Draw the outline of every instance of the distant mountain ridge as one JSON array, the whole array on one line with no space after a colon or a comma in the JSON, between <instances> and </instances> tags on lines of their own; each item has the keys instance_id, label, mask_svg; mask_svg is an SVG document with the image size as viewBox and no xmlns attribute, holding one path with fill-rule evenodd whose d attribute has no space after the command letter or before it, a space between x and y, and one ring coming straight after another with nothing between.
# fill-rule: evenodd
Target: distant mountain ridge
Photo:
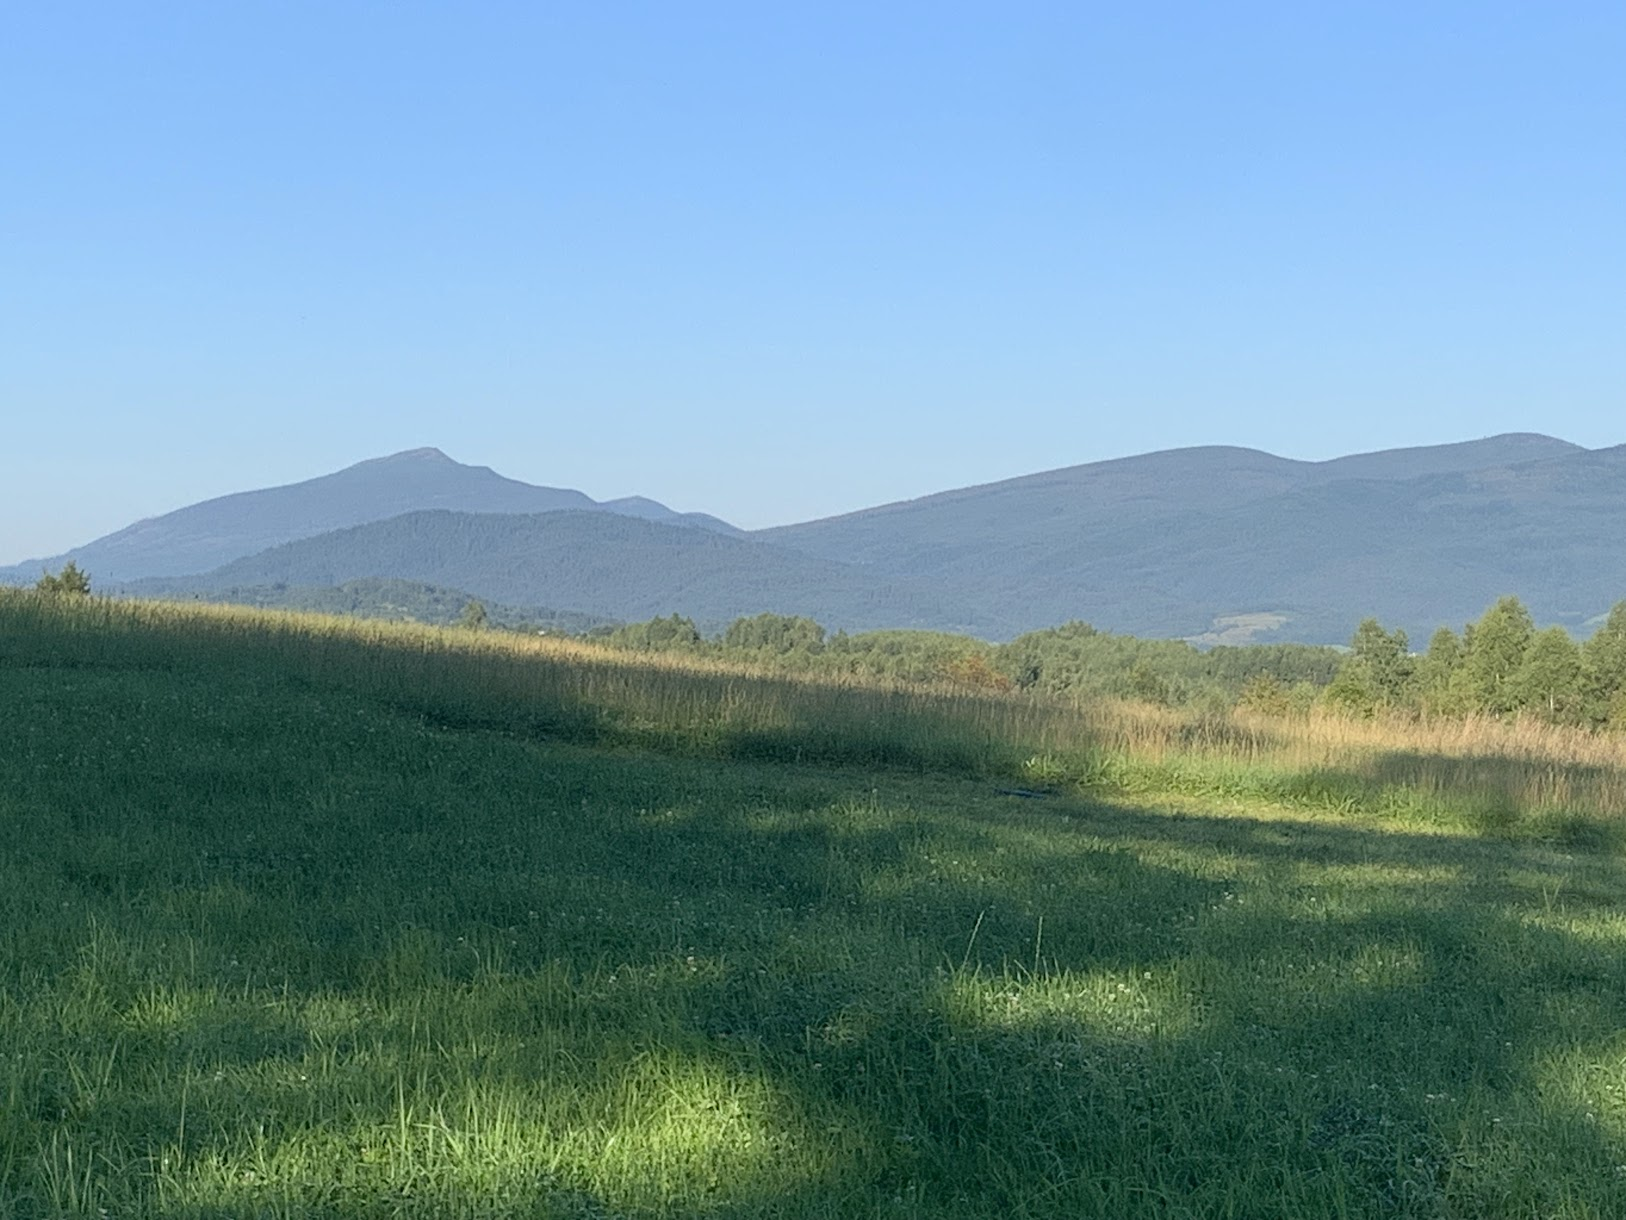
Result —
<instances>
[{"instance_id":1,"label":"distant mountain ridge","mask_svg":"<svg viewBox=\"0 0 1626 1220\"><path fill-rule=\"evenodd\" d=\"M420 448L360 462L337 472L292 484L222 496L139 522L59 556L0 568L0 583L32 582L43 567L56 568L69 559L106 582L199 574L273 546L414 511L434 509L484 513L538 513L563 510L601 511L734 534L740 531L717 518L698 513L678 513L654 501L637 496L600 504L577 490L535 486L501 476L489 468L463 465L434 448Z\"/></svg>"},{"instance_id":2,"label":"distant mountain ridge","mask_svg":"<svg viewBox=\"0 0 1626 1220\"><path fill-rule=\"evenodd\" d=\"M1061 522L1116 532L1126 524L1194 512L1212 512L1290 492L1296 488L1351 479L1394 481L1516 464L1589 452L1568 442L1535 434L1509 434L1475 441L1353 455L1320 462L1298 461L1247 448L1210 446L1175 449L1069 467L883 505L829 518L757 531L761 538L832 558L859 561L894 561L921 547L935 563L936 547L972 544L984 523L996 521L1018 534L1050 539Z\"/></svg>"},{"instance_id":3,"label":"distant mountain ridge","mask_svg":"<svg viewBox=\"0 0 1626 1220\"><path fill-rule=\"evenodd\" d=\"M924 626L944 621L945 611L928 590L879 578L875 574L775 547L757 540L601 512L562 511L539 514L473 514L436 510L411 513L290 543L235 561L203 576L133 582L127 591L148 595L171 595L241 586L335 586L378 575L458 589L508 604L558 606L607 619L635 620L679 611L713 626L775 606L851 627ZM975 633L996 632L999 625L970 616L951 619L951 629Z\"/></svg>"},{"instance_id":4,"label":"distant mountain ridge","mask_svg":"<svg viewBox=\"0 0 1626 1220\"><path fill-rule=\"evenodd\" d=\"M1036 474L760 532L754 536L822 558L883 568L906 580L928 575L991 618L1023 629L1076 617L1109 629L1152 635L1201 636L1218 618L1264 612L1283 616L1278 639L1342 642L1360 618L1373 613L1418 635L1440 624L1466 622L1502 593L1519 593L1550 621L1578 625L1626 594L1626 478L1621 449L1594 451L1538 434L1510 434L1473 441L1301 462L1253 450L1216 446L1163 451ZM1524 538L1541 538L1536 556L1526 555ZM1503 529L1485 528L1500 513Z\"/></svg>"},{"instance_id":5,"label":"distant mountain ridge","mask_svg":"<svg viewBox=\"0 0 1626 1220\"><path fill-rule=\"evenodd\" d=\"M1001 638L1075 618L1138 635L1342 642L1367 614L1407 630L1419 645L1436 625L1468 622L1504 593L1521 596L1541 622L1583 627L1626 595L1626 446L1594 451L1536 433L1303 462L1254 450L1219 446L1171 450L1056 470L752 533L635 497L599 505L577 492L531 487L426 450L397 455L289 487L227 497L146 522L70 553L103 589L139 575L134 591L182 593L269 586L332 586L372 578L417 581L512 605L551 606L623 621L677 612L710 624L764 611L810 615L831 628L923 627ZM279 541L199 572L201 557L280 533ZM358 520L341 528L314 528L345 513ZM32 582L39 570L24 567L12 579Z\"/></svg>"}]
</instances>

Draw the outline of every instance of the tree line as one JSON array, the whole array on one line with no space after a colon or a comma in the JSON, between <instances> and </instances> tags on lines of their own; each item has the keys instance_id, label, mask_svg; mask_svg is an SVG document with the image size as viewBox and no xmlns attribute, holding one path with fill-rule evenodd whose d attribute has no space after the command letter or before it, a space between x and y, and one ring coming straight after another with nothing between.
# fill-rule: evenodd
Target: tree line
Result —
<instances>
[{"instance_id":1,"label":"tree line","mask_svg":"<svg viewBox=\"0 0 1626 1220\"><path fill-rule=\"evenodd\" d=\"M1358 626L1347 648L1287 643L1213 647L1204 651L1182 640L1148 639L1102 631L1080 621L1036 631L999 645L949 633L900 630L831 634L811 618L768 613L739 619L710 638L692 620L677 614L591 633L613 647L731 657L778 669L910 681L936 681L997 690L1023 689L1065 697L1115 696L1168 705L1215 709L1242 707L1274 714L1305 712L1318 705L1361 717L1394 712L1434 716L1527 715L1555 724L1626 726L1626 602L1618 603L1590 639L1578 643L1562 626L1538 630L1529 611L1517 597L1505 597L1460 631L1438 628L1422 653L1412 652L1407 634L1369 617Z\"/></svg>"},{"instance_id":2,"label":"tree line","mask_svg":"<svg viewBox=\"0 0 1626 1220\"><path fill-rule=\"evenodd\" d=\"M1238 701L1250 680L1265 676L1293 691L1293 697L1303 704L1333 680L1343 656L1333 647L1297 644L1223 646L1203 651L1184 641L1147 639L1101 631L1086 623L1074 622L1026 634L999 645L961 635L926 630L887 630L832 634L811 618L767 613L738 619L709 638L693 620L677 614L591 633L611 646L640 651L673 651L741 660L779 670L913 682L941 682L993 690L1021 689L1065 697L1115 696L1175 705L1231 706Z\"/></svg>"},{"instance_id":3,"label":"tree line","mask_svg":"<svg viewBox=\"0 0 1626 1220\"><path fill-rule=\"evenodd\" d=\"M1326 701L1361 716L1389 708L1435 715L1526 715L1556 724L1626 726L1626 602L1618 603L1591 637L1579 644L1562 626L1538 630L1529 611L1517 597L1504 597L1459 633L1447 627L1438 628L1421 654L1412 653L1404 630L1386 631L1376 619L1367 619L1356 629L1349 652L1326 692Z\"/></svg>"}]
</instances>

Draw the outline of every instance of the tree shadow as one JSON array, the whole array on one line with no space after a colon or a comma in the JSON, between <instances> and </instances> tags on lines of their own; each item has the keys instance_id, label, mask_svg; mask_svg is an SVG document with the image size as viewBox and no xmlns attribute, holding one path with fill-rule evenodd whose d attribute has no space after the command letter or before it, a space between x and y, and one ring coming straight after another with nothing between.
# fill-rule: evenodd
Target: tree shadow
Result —
<instances>
[{"instance_id":1,"label":"tree shadow","mask_svg":"<svg viewBox=\"0 0 1626 1220\"><path fill-rule=\"evenodd\" d=\"M888 895L891 912L921 910L910 938L951 963L962 931L975 909L978 931L952 977L872 1011L876 986L835 967L801 994L817 998L782 1025L751 1010L751 994L720 992L704 1015L734 1037L744 1030L783 1057L814 1053L840 1065L834 1094L888 1117L921 1160L880 1188L928 1179L989 1213L1030 1208L1034 1192L1014 1166L1094 1167L1095 1182L1075 1182L1074 1205L1112 1200L1112 1207L1156 1214L1123 1180L1196 1214L1226 1214L1239 1158L1306 1207L1318 1201L1304 1182L1342 1174L1353 1214L1563 1214L1560 1200L1589 1197L1572 1182L1545 1192L1532 1185L1543 1165L1509 1149L1536 1119L1557 1131L1582 1174L1617 1175L1623 1146L1574 1095L1555 1103L1564 1059L1616 1051L1614 1035L1626 1013L1626 972L1616 944L1563 930L1566 915L1611 915L1622 892L1618 865L1458 836L1402 834L1308 822L1172 817L1127 805L1088 804L1074 810L1073 832L1106 839L1111 869L1069 868L1065 884L1041 855L1001 883L923 882ZM1148 1024L1062 1016L1044 1002L1049 983L1101 976L1183 981L1188 1005ZM1279 890L1309 863L1359 877L1404 869L1416 878L1336 915L1284 910ZM1223 854L1232 875L1214 879L1146 862L1160 849ZM1291 971L1308 967L1343 975L1310 989L1290 985ZM964 1003L965 973L1009 1006ZM1054 900L1043 941L1032 935L1035 893ZM1211 1068L1223 1089L1191 1095L1184 1085ZM1081 1088L1088 1108L1112 1112L1108 1127L1079 1121ZM928 1114L910 1103L914 1081L936 1101ZM1601 1184L1589 1195L1605 1215L1615 1187ZM1308 1214L1284 1195L1282 1214ZM870 1081L898 1081L879 1094Z\"/></svg>"},{"instance_id":2,"label":"tree shadow","mask_svg":"<svg viewBox=\"0 0 1626 1220\"><path fill-rule=\"evenodd\" d=\"M1319 818L1215 817L1084 798L1015 803L972 781L625 755L398 725L399 742L370 773L321 770L349 746L302 759L305 792L273 818L212 825L210 803L166 788L167 811L120 851L60 850L40 909L63 901L96 921L49 985L12 978L21 1013L71 1012L78 1023L29 1042L46 1067L16 1072L14 1146L45 1150L77 1138L155 1185L164 1148L186 1165L248 1165L244 1114L262 1115L260 1146L275 1150L329 1137L329 1160L305 1182L222 1181L220 1197L164 1202L151 1184L146 1212L171 1218L254 1213L287 1187L306 1214L359 1217L443 1208L472 1214L744 1216L891 1215L1610 1215L1625 1149L1618 1129L1586 1115L1626 1014L1626 967L1607 921L1626 884L1616 859L1471 835L1410 833ZM716 1137L671 1172L721 1175L713 1186L676 1181L665 1203L632 1161L621 1185L533 1149L506 1170L435 1183L368 1168L367 1151L405 1115L422 1157L478 1134L481 1108L522 1125L550 1088L578 1097L577 1127L673 1157L646 1133L662 1123ZM0 1175L17 1215L46 1207L25 1155ZM99 1058L114 1064L98 1084L83 1075Z\"/></svg>"}]
</instances>

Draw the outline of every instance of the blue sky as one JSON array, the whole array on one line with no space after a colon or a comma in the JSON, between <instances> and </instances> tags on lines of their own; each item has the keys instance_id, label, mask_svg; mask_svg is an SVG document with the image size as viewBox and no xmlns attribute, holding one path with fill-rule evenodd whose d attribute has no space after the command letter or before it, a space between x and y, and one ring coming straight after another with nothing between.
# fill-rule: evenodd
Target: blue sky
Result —
<instances>
[{"instance_id":1,"label":"blue sky","mask_svg":"<svg viewBox=\"0 0 1626 1220\"><path fill-rule=\"evenodd\" d=\"M1232 442L1301 458L1535 430L1597 447L1626 441L1626 7L1611 3L690 4L76 3L16 6L0 52L0 563L45 554L210 495L309 477L370 456L428 444L512 476L607 497L639 493L757 527L1078 462L1179 445Z\"/></svg>"}]
</instances>

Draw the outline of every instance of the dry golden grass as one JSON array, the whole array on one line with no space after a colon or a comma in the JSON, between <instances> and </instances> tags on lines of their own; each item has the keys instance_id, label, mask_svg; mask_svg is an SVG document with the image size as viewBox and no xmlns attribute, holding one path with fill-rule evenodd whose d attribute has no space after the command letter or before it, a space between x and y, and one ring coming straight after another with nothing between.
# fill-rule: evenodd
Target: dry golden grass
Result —
<instances>
[{"instance_id":1,"label":"dry golden grass","mask_svg":"<svg viewBox=\"0 0 1626 1220\"><path fill-rule=\"evenodd\" d=\"M52 648L71 637L78 663L182 665L225 655L264 672L368 693L448 723L478 723L589 741L713 755L874 763L1017 777L1031 784L1081 784L1401 814L1420 822L1450 812L1496 828L1533 815L1552 824L1579 817L1626 825L1626 736L1522 721L1399 718L1359 720L1324 712L1280 719L1249 712L1218 714L1111 700L1069 703L964 684L911 685L857 675L786 673L725 658L623 651L583 641L201 604L52 599L16 593L0 599L13 649Z\"/></svg>"},{"instance_id":2,"label":"dry golden grass","mask_svg":"<svg viewBox=\"0 0 1626 1220\"><path fill-rule=\"evenodd\" d=\"M1362 719L1318 709L1306 716L1274 717L1240 710L1221 717L1143 703L1107 701L1079 709L1102 739L1146 757L1159 759L1197 749L1245 761L1277 761L1299 766L1331 765L1355 756L1386 752L1415 752L1460 759L1493 758L1552 764L1626 768L1626 735L1555 725L1528 719L1501 720L1482 716L1422 719L1408 716Z\"/></svg>"},{"instance_id":3,"label":"dry golden grass","mask_svg":"<svg viewBox=\"0 0 1626 1220\"><path fill-rule=\"evenodd\" d=\"M1220 717L1140 704L1103 704L1078 710L1094 741L1134 765L1150 768L1156 779L1145 782L1352 806L1378 806L1394 811L1432 807L1468 813L1484 824L1504 827L1526 814L1552 818L1600 817L1626 827L1626 735L1545 724L1534 720L1381 718L1363 721L1319 710L1307 716L1278 718L1238 711Z\"/></svg>"}]
</instances>

